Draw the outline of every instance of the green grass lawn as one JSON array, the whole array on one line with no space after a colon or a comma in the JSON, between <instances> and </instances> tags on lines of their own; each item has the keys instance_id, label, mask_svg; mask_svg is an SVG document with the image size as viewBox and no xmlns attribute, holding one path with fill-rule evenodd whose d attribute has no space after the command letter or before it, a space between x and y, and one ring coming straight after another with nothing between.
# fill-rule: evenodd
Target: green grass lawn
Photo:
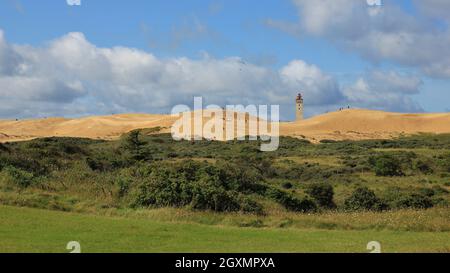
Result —
<instances>
[{"instance_id":1,"label":"green grass lawn","mask_svg":"<svg viewBox=\"0 0 450 273\"><path fill-rule=\"evenodd\" d=\"M229 252L366 252L365 248L369 241L381 241L383 252L450 252L450 232L425 232L336 230L263 228L244 228L155 221L148 219L120 218L82 214L67 213L35 209L0 206L0 252L68 252L65 248L68 241L80 241L83 252Z\"/></svg>"}]
</instances>

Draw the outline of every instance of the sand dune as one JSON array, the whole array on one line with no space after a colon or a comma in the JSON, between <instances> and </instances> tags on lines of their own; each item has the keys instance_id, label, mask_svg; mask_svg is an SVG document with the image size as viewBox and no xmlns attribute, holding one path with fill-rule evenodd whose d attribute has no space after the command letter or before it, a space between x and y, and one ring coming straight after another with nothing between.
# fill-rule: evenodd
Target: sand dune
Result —
<instances>
[{"instance_id":1,"label":"sand dune","mask_svg":"<svg viewBox=\"0 0 450 273\"><path fill-rule=\"evenodd\" d=\"M298 122L286 123L281 125L280 134L283 135L302 137L315 141L326 139L337 140L342 140L349 139L353 140L364 139L386 139L398 136L402 134L433 133L450 133L450 113L434 114L409 114L391 113L379 111L365 110L346 110L322 115Z\"/></svg>"},{"instance_id":2,"label":"sand dune","mask_svg":"<svg viewBox=\"0 0 450 273\"><path fill-rule=\"evenodd\" d=\"M304 121L280 123L280 135L309 139L315 142L325 139L336 140L349 139L353 140L364 139L385 139L395 137L401 134L430 133L450 133L450 113L440 114L404 114L365 110L346 110L313 117ZM177 118L169 115L134 114L123 114L108 116L97 116L75 119L55 118L13 121L9 120L0 121L0 142L27 140L35 138L56 136L61 137L80 137L111 140L116 139L125 133L135 129L146 128L162 127L162 132L170 132L170 128Z\"/></svg>"},{"instance_id":3,"label":"sand dune","mask_svg":"<svg viewBox=\"0 0 450 273\"><path fill-rule=\"evenodd\" d=\"M62 137L77 137L101 139L105 139L109 140L118 138L121 135L132 130L141 128L170 127L176 119L167 115L135 114L123 114L125 115L97 116L75 119L54 118L18 121L0 121L0 142L24 140L43 137L51 137L55 136Z\"/></svg>"}]
</instances>

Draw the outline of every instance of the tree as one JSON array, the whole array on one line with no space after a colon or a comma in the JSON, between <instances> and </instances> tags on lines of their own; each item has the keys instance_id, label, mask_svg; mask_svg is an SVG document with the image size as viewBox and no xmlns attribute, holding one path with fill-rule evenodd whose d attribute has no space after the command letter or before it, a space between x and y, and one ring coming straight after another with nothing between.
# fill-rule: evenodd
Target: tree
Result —
<instances>
[{"instance_id":1,"label":"tree","mask_svg":"<svg viewBox=\"0 0 450 273\"><path fill-rule=\"evenodd\" d=\"M144 149L143 149L146 143L146 142L140 140L141 131L139 130L133 130L127 135L124 141L123 147L131 153L134 159L138 160L142 160L145 159Z\"/></svg>"}]
</instances>

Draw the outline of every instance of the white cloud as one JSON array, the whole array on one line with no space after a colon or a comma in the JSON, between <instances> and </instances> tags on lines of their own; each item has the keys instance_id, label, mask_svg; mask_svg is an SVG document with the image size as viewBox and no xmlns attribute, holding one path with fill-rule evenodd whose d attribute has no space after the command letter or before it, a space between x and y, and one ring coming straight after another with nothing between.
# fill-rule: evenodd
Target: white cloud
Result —
<instances>
[{"instance_id":1,"label":"white cloud","mask_svg":"<svg viewBox=\"0 0 450 273\"><path fill-rule=\"evenodd\" d=\"M90 43L82 33L70 33L49 43L44 47L35 47L10 44L0 34L0 117L30 117L64 115L106 114L121 112L169 112L174 105L181 103L192 103L192 96L203 96L208 104L281 104L283 118L292 116L294 111L293 100L297 92L303 92L310 113L328 107L350 103L354 106L379 106L379 96L370 96L371 92L383 92L385 97L394 96L399 104L394 107L399 110L410 109L408 96L416 92L414 88L419 84L420 80L408 81L396 74L373 74L370 79L372 83L381 77L380 84L369 83L367 88L361 88L360 84L346 88L341 88L337 80L323 72L317 66L308 64L301 60L294 60L278 70L244 62L241 58L235 57L219 59L206 55L202 59L176 58L162 59L141 50L124 47L101 48Z\"/></svg>"},{"instance_id":2,"label":"white cloud","mask_svg":"<svg viewBox=\"0 0 450 273\"><path fill-rule=\"evenodd\" d=\"M13 51L7 43L5 39L4 34L2 30L0 30L0 75L10 75L15 72L14 71L15 67L18 67L19 60L19 56Z\"/></svg>"},{"instance_id":3,"label":"white cloud","mask_svg":"<svg viewBox=\"0 0 450 273\"><path fill-rule=\"evenodd\" d=\"M373 62L390 61L401 65L420 68L426 74L433 77L439 77L450 78L450 31L447 23L436 23L449 18L449 0L414 1L421 15L413 16L405 11L393 1L383 1L383 6L375 7L367 5L366 1L358 0L293 0L294 5L298 8L299 20L297 24L268 20L267 24L292 34L301 36L312 35L325 38L333 42L340 47L355 52Z\"/></svg>"},{"instance_id":4,"label":"white cloud","mask_svg":"<svg viewBox=\"0 0 450 273\"><path fill-rule=\"evenodd\" d=\"M414 112L422 112L423 110L419 104L410 98L410 95L418 94L422 85L422 80L415 76L407 75L403 75L393 72L387 72L373 71L361 77L353 84L349 86L343 87L343 92L346 97L349 104L365 108L372 108L389 111Z\"/></svg>"},{"instance_id":5,"label":"white cloud","mask_svg":"<svg viewBox=\"0 0 450 273\"><path fill-rule=\"evenodd\" d=\"M299 60L291 62L281 70L281 75L283 83L293 89L297 88L298 90L302 92L304 96L309 98L309 104L316 105L333 104L344 100L344 98L335 79L330 76L325 74L315 65L309 65L303 61ZM327 92L323 92L323 90L327 90Z\"/></svg>"}]
</instances>

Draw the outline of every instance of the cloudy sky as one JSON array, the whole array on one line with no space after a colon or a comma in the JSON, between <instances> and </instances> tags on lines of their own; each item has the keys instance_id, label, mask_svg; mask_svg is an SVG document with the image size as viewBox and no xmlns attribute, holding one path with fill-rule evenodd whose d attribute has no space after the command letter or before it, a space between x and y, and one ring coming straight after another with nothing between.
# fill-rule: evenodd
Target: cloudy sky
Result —
<instances>
[{"instance_id":1,"label":"cloudy sky","mask_svg":"<svg viewBox=\"0 0 450 273\"><path fill-rule=\"evenodd\" d=\"M294 97L300 91L304 93L308 116L348 106L402 112L450 112L450 0L383 0L381 6L368 5L375 0L262 0L257 1L237 0L132 0L81 0L81 6L69 6L66 0L2 0L0 4L0 118L25 118L55 116L77 116L131 112L167 113L177 104L192 104L194 96L203 96L207 104L280 104L282 119L294 118Z\"/></svg>"}]
</instances>

